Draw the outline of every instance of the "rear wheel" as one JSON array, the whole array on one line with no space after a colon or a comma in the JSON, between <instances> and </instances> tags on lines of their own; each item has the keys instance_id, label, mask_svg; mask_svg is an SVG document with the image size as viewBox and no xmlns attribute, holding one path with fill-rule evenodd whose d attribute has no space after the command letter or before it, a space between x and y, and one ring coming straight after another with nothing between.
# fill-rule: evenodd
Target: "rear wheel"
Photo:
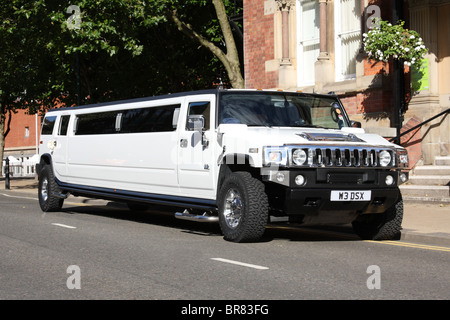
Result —
<instances>
[{"instance_id":1,"label":"rear wheel","mask_svg":"<svg viewBox=\"0 0 450 320\"><path fill-rule=\"evenodd\" d=\"M394 205L383 213L381 214L373 214L363 215L352 223L355 233L363 239L368 240L394 240L399 239L400 233L402 228L401 227L403 216L403 202L401 194L399 192L399 197Z\"/></svg>"},{"instance_id":2,"label":"rear wheel","mask_svg":"<svg viewBox=\"0 0 450 320\"><path fill-rule=\"evenodd\" d=\"M62 207L64 199L57 195L61 194L61 191L55 180L54 175L52 169L50 165L44 165L39 175L38 195L39 199L39 203L42 211L46 212L59 211Z\"/></svg>"},{"instance_id":3,"label":"rear wheel","mask_svg":"<svg viewBox=\"0 0 450 320\"><path fill-rule=\"evenodd\" d=\"M245 242L256 241L260 239L264 233L268 217L268 201L267 196L264 190L264 184L260 181L252 177L250 173L246 172L236 172L230 174L225 180L219 193L219 223L225 240L236 242Z\"/></svg>"}]
</instances>

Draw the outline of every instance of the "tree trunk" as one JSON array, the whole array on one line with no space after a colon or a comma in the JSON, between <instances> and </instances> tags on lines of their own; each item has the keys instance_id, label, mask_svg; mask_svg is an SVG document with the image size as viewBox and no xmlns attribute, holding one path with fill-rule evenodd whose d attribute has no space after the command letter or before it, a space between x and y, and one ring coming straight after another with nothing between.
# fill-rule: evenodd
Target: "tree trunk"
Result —
<instances>
[{"instance_id":1,"label":"tree trunk","mask_svg":"<svg viewBox=\"0 0 450 320\"><path fill-rule=\"evenodd\" d=\"M5 143L5 139L8 134L10 130L11 118L12 116L11 111L8 111L9 117L7 121L6 118L6 111L8 109L0 104L0 174L2 171L3 163L3 159Z\"/></svg>"},{"instance_id":2,"label":"tree trunk","mask_svg":"<svg viewBox=\"0 0 450 320\"><path fill-rule=\"evenodd\" d=\"M169 16L174 22L179 30L186 34L189 37L197 41L209 50L221 61L225 68L233 88L244 88L245 84L243 77L242 77L238 52L234 38L224 5L223 0L211 0L215 8L227 49L227 53L224 52L210 41L192 29L192 26L180 20L177 14L177 10L175 9L169 12Z\"/></svg>"},{"instance_id":3,"label":"tree trunk","mask_svg":"<svg viewBox=\"0 0 450 320\"><path fill-rule=\"evenodd\" d=\"M241 72L239 56L235 41L225 8L223 0L212 0L221 28L224 38L227 50L226 56L229 63L229 67L227 68L227 72L233 87L236 88L244 88L245 84Z\"/></svg>"}]
</instances>

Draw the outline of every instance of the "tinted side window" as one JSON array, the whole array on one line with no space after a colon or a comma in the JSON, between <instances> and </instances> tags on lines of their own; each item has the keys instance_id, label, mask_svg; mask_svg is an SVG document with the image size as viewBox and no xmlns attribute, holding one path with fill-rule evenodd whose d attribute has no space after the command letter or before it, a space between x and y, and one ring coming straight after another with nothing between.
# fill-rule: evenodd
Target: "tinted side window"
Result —
<instances>
[{"instance_id":1,"label":"tinted side window","mask_svg":"<svg viewBox=\"0 0 450 320\"><path fill-rule=\"evenodd\" d=\"M55 123L57 117L55 116L51 116L49 117L45 117L43 122L42 127L41 134L44 135L50 135L52 134Z\"/></svg>"},{"instance_id":2,"label":"tinted side window","mask_svg":"<svg viewBox=\"0 0 450 320\"><path fill-rule=\"evenodd\" d=\"M69 123L70 117L69 115L65 116L61 116L59 130L59 135L65 136L66 134L67 136L67 131Z\"/></svg>"},{"instance_id":3,"label":"tinted side window","mask_svg":"<svg viewBox=\"0 0 450 320\"><path fill-rule=\"evenodd\" d=\"M104 134L108 134L115 133L116 131L115 127L117 111L109 112L87 114L83 114L78 116L76 132L76 135L85 135Z\"/></svg>"},{"instance_id":4,"label":"tinted side window","mask_svg":"<svg viewBox=\"0 0 450 320\"><path fill-rule=\"evenodd\" d=\"M176 109L180 107L180 105L171 105L169 106L154 107L137 109L126 110L120 111L122 112L120 133L131 133L154 132L164 132L173 131L177 128L174 125L174 114Z\"/></svg>"}]
</instances>

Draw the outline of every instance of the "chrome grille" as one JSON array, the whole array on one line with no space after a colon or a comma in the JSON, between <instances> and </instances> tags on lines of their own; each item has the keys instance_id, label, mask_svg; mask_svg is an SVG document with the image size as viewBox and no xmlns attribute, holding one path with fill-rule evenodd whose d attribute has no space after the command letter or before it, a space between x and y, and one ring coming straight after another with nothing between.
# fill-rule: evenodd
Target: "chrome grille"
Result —
<instances>
[{"instance_id":1,"label":"chrome grille","mask_svg":"<svg viewBox=\"0 0 450 320\"><path fill-rule=\"evenodd\" d=\"M379 148L355 146L344 146L340 147L334 146L289 146L290 152L289 151L290 157L289 162L290 166L309 167L378 167L382 167L380 164L380 152L387 151L391 156L391 161L387 166L383 166L383 168L389 168L395 166L396 155L394 150L389 148ZM292 161L292 152L297 149L301 149L305 151L307 155L307 159L305 163L301 165L298 165Z\"/></svg>"}]
</instances>

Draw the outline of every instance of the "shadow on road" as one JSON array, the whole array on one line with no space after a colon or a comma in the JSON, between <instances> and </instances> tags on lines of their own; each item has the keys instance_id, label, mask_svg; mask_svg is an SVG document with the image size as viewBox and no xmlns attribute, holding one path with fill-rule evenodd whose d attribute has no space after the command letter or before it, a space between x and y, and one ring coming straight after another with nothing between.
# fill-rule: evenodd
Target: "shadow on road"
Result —
<instances>
[{"instance_id":1,"label":"shadow on road","mask_svg":"<svg viewBox=\"0 0 450 320\"><path fill-rule=\"evenodd\" d=\"M61 211L70 214L83 214L99 216L113 219L117 219L178 229L183 232L205 237L222 237L218 223L196 222L176 219L173 214L181 209L177 208L164 206L152 206L149 210L135 211L129 209L126 204L110 202L106 205L91 205L87 204L79 205L65 205ZM300 242L341 241L360 241L359 237L352 233L351 227L346 226L338 227L307 227L296 224L282 224L278 223L268 225L265 233L259 242L269 242L277 240L300 241Z\"/></svg>"}]
</instances>

